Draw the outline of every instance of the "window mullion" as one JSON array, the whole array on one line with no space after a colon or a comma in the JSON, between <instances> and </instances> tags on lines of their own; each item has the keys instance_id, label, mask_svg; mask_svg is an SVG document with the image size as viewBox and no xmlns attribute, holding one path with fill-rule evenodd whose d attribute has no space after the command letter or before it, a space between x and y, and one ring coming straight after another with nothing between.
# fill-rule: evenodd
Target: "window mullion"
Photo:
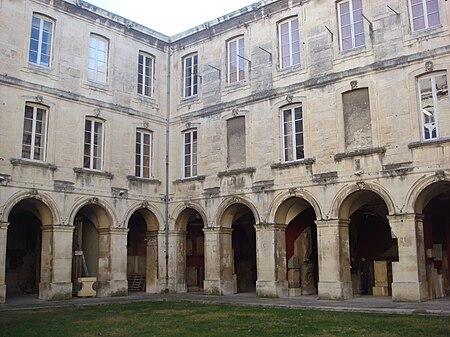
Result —
<instances>
[{"instance_id":1,"label":"window mullion","mask_svg":"<svg viewBox=\"0 0 450 337\"><path fill-rule=\"evenodd\" d=\"M39 34L38 39L37 58L37 64L41 65L41 57L43 38L44 20L40 18L39 19Z\"/></svg>"}]
</instances>

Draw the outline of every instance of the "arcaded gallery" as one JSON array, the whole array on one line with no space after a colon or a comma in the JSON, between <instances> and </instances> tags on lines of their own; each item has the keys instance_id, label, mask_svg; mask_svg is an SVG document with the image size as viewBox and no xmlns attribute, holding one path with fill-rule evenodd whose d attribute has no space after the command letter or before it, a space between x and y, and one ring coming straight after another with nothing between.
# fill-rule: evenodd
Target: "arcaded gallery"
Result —
<instances>
[{"instance_id":1,"label":"arcaded gallery","mask_svg":"<svg viewBox=\"0 0 450 337\"><path fill-rule=\"evenodd\" d=\"M0 302L28 293L47 301L83 297L127 296L129 292L197 292L224 296L246 291L262 297L316 296L320 299L344 300L357 296L386 296L395 301L424 301L450 295L450 99L448 89L450 65L450 2L437 0L264 0L170 37L80 0L3 0L0 15Z\"/></svg>"}]
</instances>

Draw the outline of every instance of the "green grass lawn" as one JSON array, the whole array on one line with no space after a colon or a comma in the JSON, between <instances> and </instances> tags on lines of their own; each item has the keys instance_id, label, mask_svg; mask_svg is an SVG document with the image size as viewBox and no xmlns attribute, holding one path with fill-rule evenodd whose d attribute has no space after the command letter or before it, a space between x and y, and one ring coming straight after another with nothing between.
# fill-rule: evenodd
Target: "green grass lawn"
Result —
<instances>
[{"instance_id":1,"label":"green grass lawn","mask_svg":"<svg viewBox=\"0 0 450 337\"><path fill-rule=\"evenodd\" d=\"M137 303L95 306L67 309L6 312L0 314L0 337L26 337L115 336L119 337L168 336L296 336L320 336L324 337L339 336L353 336L357 337L368 336L386 337L403 336L411 337L450 336L450 317L415 315L372 314L368 313L330 312L315 310L218 305L182 302L141 302Z\"/></svg>"}]
</instances>

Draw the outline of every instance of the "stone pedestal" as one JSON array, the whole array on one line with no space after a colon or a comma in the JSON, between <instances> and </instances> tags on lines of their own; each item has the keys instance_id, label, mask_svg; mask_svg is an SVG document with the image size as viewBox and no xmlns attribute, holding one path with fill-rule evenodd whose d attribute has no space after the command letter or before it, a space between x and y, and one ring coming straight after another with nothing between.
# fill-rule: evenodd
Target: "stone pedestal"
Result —
<instances>
[{"instance_id":1,"label":"stone pedestal","mask_svg":"<svg viewBox=\"0 0 450 337\"><path fill-rule=\"evenodd\" d=\"M374 276L375 286L372 287L373 296L388 296L389 294L388 275L388 262L386 261L375 261L373 262L374 266Z\"/></svg>"},{"instance_id":2,"label":"stone pedestal","mask_svg":"<svg viewBox=\"0 0 450 337\"><path fill-rule=\"evenodd\" d=\"M423 216L412 214L404 214L406 215L388 216L390 226L398 244L399 262L392 262L392 269L393 278L392 289L392 297L393 301L405 301L420 302L428 299L428 287L426 277L423 225Z\"/></svg>"},{"instance_id":3,"label":"stone pedestal","mask_svg":"<svg viewBox=\"0 0 450 337\"><path fill-rule=\"evenodd\" d=\"M352 286L350 269L349 238L348 230L349 220L328 220L326 221L316 221L318 236L319 274L318 295L319 299L333 299L340 300L347 299L352 297Z\"/></svg>"},{"instance_id":4,"label":"stone pedestal","mask_svg":"<svg viewBox=\"0 0 450 337\"><path fill-rule=\"evenodd\" d=\"M77 280L80 285L80 289L77 293L78 298L79 297L96 297L96 292L94 289L94 284L97 280L97 278L95 277L81 277L77 279Z\"/></svg>"},{"instance_id":5,"label":"stone pedestal","mask_svg":"<svg viewBox=\"0 0 450 337\"><path fill-rule=\"evenodd\" d=\"M42 228L42 234L41 271L41 277L39 285L39 299L52 300L71 299L72 295L72 283L71 279L72 267L72 254L73 226L51 225L44 225Z\"/></svg>"},{"instance_id":6,"label":"stone pedestal","mask_svg":"<svg viewBox=\"0 0 450 337\"><path fill-rule=\"evenodd\" d=\"M286 266L285 225L261 224L257 226L256 233L257 268L257 277L256 288L257 296L264 297L286 297L288 294L288 283L286 277Z\"/></svg>"}]
</instances>

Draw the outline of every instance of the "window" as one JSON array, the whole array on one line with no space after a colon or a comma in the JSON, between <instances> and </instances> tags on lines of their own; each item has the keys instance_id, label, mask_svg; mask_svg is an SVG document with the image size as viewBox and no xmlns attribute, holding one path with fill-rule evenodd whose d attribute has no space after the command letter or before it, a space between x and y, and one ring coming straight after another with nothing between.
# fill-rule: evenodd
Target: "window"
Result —
<instances>
[{"instance_id":1,"label":"window","mask_svg":"<svg viewBox=\"0 0 450 337\"><path fill-rule=\"evenodd\" d=\"M144 95L149 97L152 96L153 87L154 67L154 58L147 54L143 53L139 53L138 62L138 94Z\"/></svg>"},{"instance_id":2,"label":"window","mask_svg":"<svg viewBox=\"0 0 450 337\"><path fill-rule=\"evenodd\" d=\"M282 117L283 147L283 161L288 162L303 159L304 157L304 149L303 126L303 114L301 105L298 105L282 109Z\"/></svg>"},{"instance_id":3,"label":"window","mask_svg":"<svg viewBox=\"0 0 450 337\"><path fill-rule=\"evenodd\" d=\"M88 79L91 81L100 83L105 84L107 81L107 70L108 48L108 41L104 38L97 35L92 34L91 33L89 43L88 68Z\"/></svg>"},{"instance_id":4,"label":"window","mask_svg":"<svg viewBox=\"0 0 450 337\"><path fill-rule=\"evenodd\" d=\"M84 160L83 167L89 169L98 170L102 170L103 144L103 122L92 118L86 118L85 123L84 148Z\"/></svg>"},{"instance_id":5,"label":"window","mask_svg":"<svg viewBox=\"0 0 450 337\"><path fill-rule=\"evenodd\" d=\"M144 130L136 130L136 140L135 173L136 177L146 178L150 178L152 175L152 133L148 131Z\"/></svg>"},{"instance_id":6,"label":"window","mask_svg":"<svg viewBox=\"0 0 450 337\"><path fill-rule=\"evenodd\" d=\"M184 98L192 97L197 95L198 91L198 58L197 54L193 54L184 58L183 63L183 67L184 89Z\"/></svg>"},{"instance_id":7,"label":"window","mask_svg":"<svg viewBox=\"0 0 450 337\"><path fill-rule=\"evenodd\" d=\"M47 108L33 104L26 104L25 108L24 123L22 149L22 158L43 161L45 154L46 132L46 128Z\"/></svg>"},{"instance_id":8,"label":"window","mask_svg":"<svg viewBox=\"0 0 450 337\"><path fill-rule=\"evenodd\" d=\"M439 130L438 126L439 114L444 112L448 113L450 110L450 103L449 99L447 77L445 73L437 73L430 76L426 76L419 78L418 82L419 98L419 112L421 117L422 129L422 135L424 140L430 140L439 138Z\"/></svg>"},{"instance_id":9,"label":"window","mask_svg":"<svg viewBox=\"0 0 450 337\"><path fill-rule=\"evenodd\" d=\"M233 83L241 81L245 79L245 68L244 49L244 37L238 37L228 42L228 58L227 62L228 66L228 83Z\"/></svg>"},{"instance_id":10,"label":"window","mask_svg":"<svg viewBox=\"0 0 450 337\"><path fill-rule=\"evenodd\" d=\"M197 176L197 130L186 131L183 135L184 139L183 140L183 177L186 178L193 177Z\"/></svg>"},{"instance_id":11,"label":"window","mask_svg":"<svg viewBox=\"0 0 450 337\"><path fill-rule=\"evenodd\" d=\"M413 31L416 31L429 28L440 25L440 21L439 8L438 0L410 0L410 15L412 23L412 27Z\"/></svg>"},{"instance_id":12,"label":"window","mask_svg":"<svg viewBox=\"0 0 450 337\"><path fill-rule=\"evenodd\" d=\"M362 8L362 0L346 0L338 3L339 28L340 38L340 47L343 51L363 46L365 45L364 26Z\"/></svg>"},{"instance_id":13,"label":"window","mask_svg":"<svg viewBox=\"0 0 450 337\"><path fill-rule=\"evenodd\" d=\"M300 47L299 30L298 19L294 18L283 22L279 24L279 38L280 60L280 65L282 69L299 64L300 62Z\"/></svg>"},{"instance_id":14,"label":"window","mask_svg":"<svg viewBox=\"0 0 450 337\"><path fill-rule=\"evenodd\" d=\"M37 15L33 15L32 22L30 41L29 52L29 62L33 64L39 65L45 67L50 67L53 32L53 22L43 17Z\"/></svg>"}]
</instances>

